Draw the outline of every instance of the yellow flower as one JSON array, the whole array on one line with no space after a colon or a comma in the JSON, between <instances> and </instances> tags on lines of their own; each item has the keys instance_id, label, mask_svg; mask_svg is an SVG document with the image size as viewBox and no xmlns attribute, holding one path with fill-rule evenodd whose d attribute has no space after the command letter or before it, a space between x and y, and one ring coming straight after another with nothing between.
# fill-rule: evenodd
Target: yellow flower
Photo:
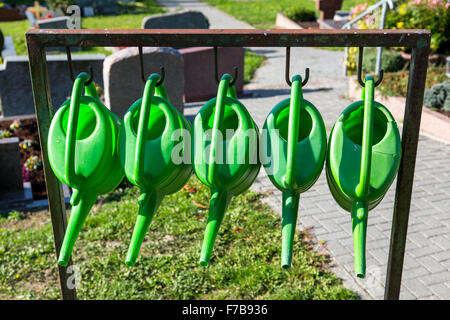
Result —
<instances>
[{"instance_id":1,"label":"yellow flower","mask_svg":"<svg viewBox=\"0 0 450 320\"><path fill-rule=\"evenodd\" d=\"M21 278L20 277L20 274L16 274L15 277L17 279Z\"/></svg>"},{"instance_id":2,"label":"yellow flower","mask_svg":"<svg viewBox=\"0 0 450 320\"><path fill-rule=\"evenodd\" d=\"M397 28L402 29L404 28L404 22L397 22L396 25Z\"/></svg>"},{"instance_id":3,"label":"yellow flower","mask_svg":"<svg viewBox=\"0 0 450 320\"><path fill-rule=\"evenodd\" d=\"M407 8L407 4L405 3L400 6L398 11L400 15L406 15L408 11Z\"/></svg>"}]
</instances>

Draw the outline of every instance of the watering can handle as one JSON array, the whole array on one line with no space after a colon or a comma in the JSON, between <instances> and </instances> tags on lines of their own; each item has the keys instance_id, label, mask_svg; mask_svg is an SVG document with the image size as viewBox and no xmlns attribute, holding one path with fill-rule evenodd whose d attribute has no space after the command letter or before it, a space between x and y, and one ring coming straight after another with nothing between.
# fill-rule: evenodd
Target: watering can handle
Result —
<instances>
[{"instance_id":1,"label":"watering can handle","mask_svg":"<svg viewBox=\"0 0 450 320\"><path fill-rule=\"evenodd\" d=\"M286 174L286 178L285 182L288 187L293 188L295 183L295 179L297 151L299 129L300 121L301 103L303 98L302 91L302 79L300 75L295 75L292 80L289 115L288 136Z\"/></svg>"},{"instance_id":2,"label":"watering can handle","mask_svg":"<svg viewBox=\"0 0 450 320\"><path fill-rule=\"evenodd\" d=\"M217 133L219 129L220 125L223 121L225 105L225 100L227 96L230 92L230 82L232 79L231 75L227 74L224 74L221 79L218 89L215 108L214 119L212 131L211 145L209 159L209 163L208 174L207 179L210 184L213 184L214 179L216 171L216 152L219 146L218 143Z\"/></svg>"},{"instance_id":3,"label":"watering can handle","mask_svg":"<svg viewBox=\"0 0 450 320\"><path fill-rule=\"evenodd\" d=\"M361 164L360 173L360 181L356 189L356 194L358 198L362 198L368 195L370 182L370 176L372 152L373 124L373 115L374 93L374 80L372 76L366 77L364 92L364 112L362 146Z\"/></svg>"},{"instance_id":4,"label":"watering can handle","mask_svg":"<svg viewBox=\"0 0 450 320\"><path fill-rule=\"evenodd\" d=\"M65 160L66 167L65 168L65 176L67 181L73 184L76 179L75 172L75 152L76 136L79 112L81 96L83 92L85 82L88 80L89 76L87 73L80 73L76 79L75 79L72 91L70 103L68 123L66 139ZM94 86L92 83L90 85Z\"/></svg>"},{"instance_id":5,"label":"watering can handle","mask_svg":"<svg viewBox=\"0 0 450 320\"><path fill-rule=\"evenodd\" d=\"M135 179L137 183L140 183L140 179L145 176L144 175L145 145L146 128L149 122L150 111L151 107L151 100L155 93L156 85L160 78L158 74L155 73L150 76L146 82L143 95L137 133L137 140L135 154L136 163L135 170Z\"/></svg>"},{"instance_id":6,"label":"watering can handle","mask_svg":"<svg viewBox=\"0 0 450 320\"><path fill-rule=\"evenodd\" d=\"M160 85L155 87L155 91L154 95L157 96L161 97L170 102L168 96L167 92L164 85L161 83Z\"/></svg>"},{"instance_id":7,"label":"watering can handle","mask_svg":"<svg viewBox=\"0 0 450 320\"><path fill-rule=\"evenodd\" d=\"M97 91L93 82L92 82L85 86L85 95L88 96L92 97L96 99L99 99L99 95L98 95Z\"/></svg>"}]
</instances>

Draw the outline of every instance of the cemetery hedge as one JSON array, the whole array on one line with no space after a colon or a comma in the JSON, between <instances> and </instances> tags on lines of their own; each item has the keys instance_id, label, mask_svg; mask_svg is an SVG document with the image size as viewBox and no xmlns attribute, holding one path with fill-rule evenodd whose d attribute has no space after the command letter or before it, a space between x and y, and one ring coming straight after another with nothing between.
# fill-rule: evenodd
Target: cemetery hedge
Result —
<instances>
[{"instance_id":1,"label":"cemetery hedge","mask_svg":"<svg viewBox=\"0 0 450 320\"><path fill-rule=\"evenodd\" d=\"M165 198L149 229L136 266L131 268L125 265L124 260L136 218L138 188L119 189L106 196L102 196L89 215L76 243L73 258L74 264L79 268L80 280L77 294L80 299L358 299L356 294L342 286L341 281L329 270L330 260L328 256L315 250L311 236L306 232L298 232L295 239L293 265L289 272L280 267L281 219L266 205L261 202L263 195L249 191L233 198L225 217L218 236L210 266L204 268L198 264L200 248L208 212L209 190L192 176L187 185L180 191ZM31 214L14 212L0 221L0 299L59 299L56 264L49 213L44 211Z\"/></svg>"}]
</instances>

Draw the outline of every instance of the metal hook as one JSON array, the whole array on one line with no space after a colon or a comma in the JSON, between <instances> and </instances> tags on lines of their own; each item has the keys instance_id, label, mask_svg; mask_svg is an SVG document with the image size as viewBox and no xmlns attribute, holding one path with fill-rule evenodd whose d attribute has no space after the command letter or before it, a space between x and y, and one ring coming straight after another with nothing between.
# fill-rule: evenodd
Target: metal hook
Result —
<instances>
[{"instance_id":1,"label":"metal hook","mask_svg":"<svg viewBox=\"0 0 450 320\"><path fill-rule=\"evenodd\" d=\"M362 72L363 52L363 47L359 47L358 63L357 70L357 75L359 84L363 87L365 87L365 84L362 79ZM376 87L380 84L382 80L384 75L384 71L382 70L381 69L378 76L378 80L375 82L374 87Z\"/></svg>"},{"instance_id":2,"label":"metal hook","mask_svg":"<svg viewBox=\"0 0 450 320\"><path fill-rule=\"evenodd\" d=\"M217 49L218 51L217 46L214 46L214 54L215 70L214 68L215 74L215 79L218 84L220 81L218 77L218 66ZM235 66L234 69L234 75L233 79L230 83L230 84L228 85L233 86L237 80L238 76L238 67Z\"/></svg>"},{"instance_id":3,"label":"metal hook","mask_svg":"<svg viewBox=\"0 0 450 320\"><path fill-rule=\"evenodd\" d=\"M73 82L75 81L75 78L73 73L73 69L71 55L70 47L66 47L67 60L68 62L70 76ZM84 85L89 85L93 80L93 74L94 76L93 68L90 64L89 66L89 78L85 83Z\"/></svg>"},{"instance_id":4,"label":"metal hook","mask_svg":"<svg viewBox=\"0 0 450 320\"><path fill-rule=\"evenodd\" d=\"M138 47L139 51L140 65L141 77L143 82L146 83L147 79L144 74L143 52L143 51L142 47ZM165 78L165 69L162 65L160 68L160 80L157 82L156 87L160 86L163 82Z\"/></svg>"},{"instance_id":5,"label":"metal hook","mask_svg":"<svg viewBox=\"0 0 450 320\"><path fill-rule=\"evenodd\" d=\"M286 58L285 77L286 83L290 86L292 86L292 81L291 83L289 72L290 74L290 47L286 47ZM302 82L302 87L306 85L309 79L309 68L306 68L305 71L305 77Z\"/></svg>"}]
</instances>

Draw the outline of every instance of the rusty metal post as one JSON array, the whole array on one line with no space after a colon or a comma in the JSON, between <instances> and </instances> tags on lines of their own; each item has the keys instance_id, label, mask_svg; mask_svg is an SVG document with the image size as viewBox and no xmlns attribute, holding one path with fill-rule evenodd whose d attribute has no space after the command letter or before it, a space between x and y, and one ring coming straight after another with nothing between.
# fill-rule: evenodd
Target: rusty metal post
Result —
<instances>
[{"instance_id":1,"label":"rusty metal post","mask_svg":"<svg viewBox=\"0 0 450 320\"><path fill-rule=\"evenodd\" d=\"M384 298L387 300L399 300L407 232L416 158L425 85L428 62L429 44L429 38L418 40L417 45L412 51L412 55L409 74L406 102L402 135L402 155L400 167L398 173L390 241L390 249L388 261Z\"/></svg>"},{"instance_id":2,"label":"rusty metal post","mask_svg":"<svg viewBox=\"0 0 450 320\"><path fill-rule=\"evenodd\" d=\"M49 127L53 114L46 58L45 48L40 46L34 39L27 38L28 48L29 62L31 78L35 107L41 150L41 154L44 171L49 208L52 224L56 254L56 259L61 247L67 224L67 219L62 185L56 177L51 169L48 159L47 143ZM64 300L72 300L76 299L76 288L68 288L73 282L69 279L70 275L67 271L68 267L62 267L58 265L59 281L61 294ZM69 267L73 263L69 261Z\"/></svg>"}]
</instances>

